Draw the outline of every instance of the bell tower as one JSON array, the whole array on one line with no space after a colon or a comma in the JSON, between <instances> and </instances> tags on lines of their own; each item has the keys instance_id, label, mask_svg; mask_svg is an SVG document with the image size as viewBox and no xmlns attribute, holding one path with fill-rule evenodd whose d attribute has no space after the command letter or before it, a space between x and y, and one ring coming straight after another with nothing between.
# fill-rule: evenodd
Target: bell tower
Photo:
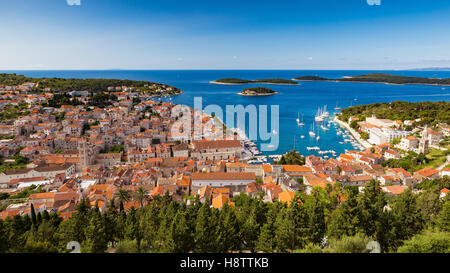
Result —
<instances>
[{"instance_id":1,"label":"bell tower","mask_svg":"<svg viewBox=\"0 0 450 273\"><path fill-rule=\"evenodd\" d=\"M421 139L419 143L419 153L427 154L429 151L429 145L428 130L428 126L425 126L424 130L423 130Z\"/></svg>"}]
</instances>

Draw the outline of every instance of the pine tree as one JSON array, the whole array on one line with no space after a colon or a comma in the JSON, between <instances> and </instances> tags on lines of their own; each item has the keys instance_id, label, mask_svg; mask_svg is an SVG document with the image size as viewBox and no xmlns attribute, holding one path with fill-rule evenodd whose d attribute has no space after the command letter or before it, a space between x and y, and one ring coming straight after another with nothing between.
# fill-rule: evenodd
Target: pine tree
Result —
<instances>
[{"instance_id":1,"label":"pine tree","mask_svg":"<svg viewBox=\"0 0 450 273\"><path fill-rule=\"evenodd\" d=\"M423 220L427 222L430 226L431 225L435 222L434 221L441 210L443 205L442 201L440 197L440 192L438 187L437 189L433 190L429 190L424 192L419 195L418 200L418 204Z\"/></svg>"},{"instance_id":2,"label":"pine tree","mask_svg":"<svg viewBox=\"0 0 450 273\"><path fill-rule=\"evenodd\" d=\"M244 221L241 226L241 236L243 240L243 244L252 252L254 253L261 227L259 222L258 221L258 211L257 205L254 204L256 203L252 203L252 208L249 214L244 217ZM244 215L242 212L240 213Z\"/></svg>"},{"instance_id":3,"label":"pine tree","mask_svg":"<svg viewBox=\"0 0 450 273\"><path fill-rule=\"evenodd\" d=\"M346 200L342 203L332 212L328 223L327 232L329 237L340 239L343 236L354 236L361 230L360 226L361 212L359 206L358 208L357 195L358 195L357 191L350 190L346 190Z\"/></svg>"},{"instance_id":4,"label":"pine tree","mask_svg":"<svg viewBox=\"0 0 450 273\"><path fill-rule=\"evenodd\" d=\"M88 253L104 253L107 248L107 241L104 222L103 224L101 213L95 210L92 215L86 228L85 233L86 240L82 244L82 251Z\"/></svg>"},{"instance_id":5,"label":"pine tree","mask_svg":"<svg viewBox=\"0 0 450 273\"><path fill-rule=\"evenodd\" d=\"M239 249L240 245L238 233L239 231L239 227L237 219L234 208L226 204L221 208L219 215L219 220L217 228L217 235L216 239L217 245L217 252L228 252Z\"/></svg>"},{"instance_id":6,"label":"pine tree","mask_svg":"<svg viewBox=\"0 0 450 273\"><path fill-rule=\"evenodd\" d=\"M269 252L274 252L276 244L275 236L276 226L276 222L277 216L282 208L281 204L278 202L271 206L267 212L265 219L262 225L258 239L256 243L256 248L258 251Z\"/></svg>"},{"instance_id":7,"label":"pine tree","mask_svg":"<svg viewBox=\"0 0 450 273\"><path fill-rule=\"evenodd\" d=\"M187 213L182 211L178 211L172 222L168 235L168 245L171 253L186 253L192 250L194 246L193 243L193 236L192 231L189 226L188 220Z\"/></svg>"},{"instance_id":8,"label":"pine tree","mask_svg":"<svg viewBox=\"0 0 450 273\"><path fill-rule=\"evenodd\" d=\"M307 234L309 242L315 244L320 244L323 240L326 231L325 216L324 212L325 208L322 202L316 198L312 198L307 201L305 205L307 209L308 213L308 230Z\"/></svg>"},{"instance_id":9,"label":"pine tree","mask_svg":"<svg viewBox=\"0 0 450 273\"><path fill-rule=\"evenodd\" d=\"M386 207L387 203L385 194L382 190L378 181L372 180L365 185L363 193L358 196L358 205L361 210L361 214L360 221L361 227L367 236L373 238L380 243L383 252L388 250L390 239L388 235L392 228L391 226L392 222L390 215L386 211Z\"/></svg>"},{"instance_id":10,"label":"pine tree","mask_svg":"<svg viewBox=\"0 0 450 273\"><path fill-rule=\"evenodd\" d=\"M160 222L159 213L160 207L153 201L151 204L143 208L143 212L141 217L139 221L139 229L142 233L143 239L146 243L146 248L151 251L155 251L156 249L155 243L158 238L158 233Z\"/></svg>"},{"instance_id":11,"label":"pine tree","mask_svg":"<svg viewBox=\"0 0 450 273\"><path fill-rule=\"evenodd\" d=\"M411 238L422 230L423 226L423 221L417 201L417 196L413 194L410 188L409 188L397 197L395 201L392 205L392 211L395 218L397 229L396 228L397 233L396 236L398 240L407 240Z\"/></svg>"},{"instance_id":12,"label":"pine tree","mask_svg":"<svg viewBox=\"0 0 450 273\"><path fill-rule=\"evenodd\" d=\"M195 252L215 252L215 223L212 221L213 217L211 210L209 206L209 202L205 202L200 209L196 220L195 233L194 237L195 245Z\"/></svg>"},{"instance_id":13,"label":"pine tree","mask_svg":"<svg viewBox=\"0 0 450 273\"><path fill-rule=\"evenodd\" d=\"M1 218L0 220L0 253L5 253L9 248L8 236L8 232L6 224Z\"/></svg>"},{"instance_id":14,"label":"pine tree","mask_svg":"<svg viewBox=\"0 0 450 273\"><path fill-rule=\"evenodd\" d=\"M276 218L275 227L275 249L279 252L293 251L296 247L296 238L295 234L296 230L296 225L292 209L290 208L284 208Z\"/></svg>"},{"instance_id":15,"label":"pine tree","mask_svg":"<svg viewBox=\"0 0 450 273\"><path fill-rule=\"evenodd\" d=\"M442 209L436 220L438 226L440 230L446 232L450 232L450 200L447 200L443 205Z\"/></svg>"}]
</instances>

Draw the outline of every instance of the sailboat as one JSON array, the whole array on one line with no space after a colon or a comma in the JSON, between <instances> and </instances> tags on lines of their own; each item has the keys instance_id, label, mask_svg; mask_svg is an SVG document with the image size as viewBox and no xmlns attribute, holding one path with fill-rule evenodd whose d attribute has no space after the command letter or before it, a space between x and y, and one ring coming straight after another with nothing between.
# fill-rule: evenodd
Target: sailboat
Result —
<instances>
[{"instance_id":1,"label":"sailboat","mask_svg":"<svg viewBox=\"0 0 450 273\"><path fill-rule=\"evenodd\" d=\"M312 138L313 137L315 136L314 127L314 123L312 124L312 128L309 132L309 134Z\"/></svg>"},{"instance_id":2,"label":"sailboat","mask_svg":"<svg viewBox=\"0 0 450 273\"><path fill-rule=\"evenodd\" d=\"M320 122L324 120L323 115L322 117L322 112L320 108L320 106L317 112L315 117L315 121Z\"/></svg>"},{"instance_id":3,"label":"sailboat","mask_svg":"<svg viewBox=\"0 0 450 273\"><path fill-rule=\"evenodd\" d=\"M330 117L329 116L329 114L326 109L327 107L327 105L325 105L323 109L321 117L322 116L324 118Z\"/></svg>"},{"instance_id":4,"label":"sailboat","mask_svg":"<svg viewBox=\"0 0 450 273\"><path fill-rule=\"evenodd\" d=\"M337 111L342 109L339 107L338 106L338 102L336 102L336 107L333 109Z\"/></svg>"},{"instance_id":5,"label":"sailboat","mask_svg":"<svg viewBox=\"0 0 450 273\"><path fill-rule=\"evenodd\" d=\"M302 119L301 123L299 117L298 118L296 119L298 127L299 126L303 126L304 125L303 120L303 113L302 115ZM298 117L299 115L298 113Z\"/></svg>"}]
</instances>

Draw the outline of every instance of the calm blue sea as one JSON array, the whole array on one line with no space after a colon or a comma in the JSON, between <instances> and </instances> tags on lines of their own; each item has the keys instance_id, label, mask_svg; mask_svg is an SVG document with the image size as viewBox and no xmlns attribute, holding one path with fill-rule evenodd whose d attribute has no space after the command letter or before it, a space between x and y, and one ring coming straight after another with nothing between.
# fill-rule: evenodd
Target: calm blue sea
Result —
<instances>
[{"instance_id":1,"label":"calm blue sea","mask_svg":"<svg viewBox=\"0 0 450 273\"><path fill-rule=\"evenodd\" d=\"M292 79L299 76L310 75L316 75L329 78L334 78L378 72L410 76L445 78L450 78L450 71L347 71L265 70L156 70L137 71L114 70L110 71L2 71L8 73L15 73L33 77L95 78L112 78L138 80L145 80L170 84L183 90L184 94L176 96L172 102L193 107L195 97L201 96L203 100L203 105L216 104L221 106L241 104L245 106L250 104L259 105L280 105L279 134L280 144L277 150L266 154L281 154L293 149L295 140L295 148L304 155L317 154L316 152L306 150L307 146L318 146L323 150L335 150L338 155L348 149L353 149L349 143L340 144L343 140L342 136L337 135L333 125L327 132L321 129L316 130L322 138L318 141L314 138L309 137L308 133L318 108L327 105L327 110L332 115L336 106L343 108L353 105L380 102L389 102L399 100L414 102L421 101L450 101L450 87L411 85L393 85L369 83L304 82L300 85L222 85L210 84L209 81L229 77L245 79L276 78ZM263 97L248 97L236 95L240 90L252 86L265 86L281 93L278 95ZM305 126L297 127L296 120L298 113L303 116ZM301 135L305 136L302 140Z\"/></svg>"}]
</instances>

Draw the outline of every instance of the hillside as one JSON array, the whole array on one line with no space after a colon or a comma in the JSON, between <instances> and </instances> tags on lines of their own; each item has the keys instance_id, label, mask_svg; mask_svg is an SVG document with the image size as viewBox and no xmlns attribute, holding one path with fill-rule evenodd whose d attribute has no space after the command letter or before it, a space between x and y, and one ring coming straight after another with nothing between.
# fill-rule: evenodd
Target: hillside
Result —
<instances>
[{"instance_id":1,"label":"hillside","mask_svg":"<svg viewBox=\"0 0 450 273\"><path fill-rule=\"evenodd\" d=\"M159 89L163 89L163 84L146 81L120 80L121 79L82 79L48 78L36 78L26 77L22 75L10 74L2 73L4 74L0 74L0 85L9 86L13 86L23 84L29 82L36 83L37 87L32 91L40 92L47 88L50 88L52 92L88 91L96 93L99 92L106 91L109 86L122 86L133 87L138 91L147 91L153 93L162 93L170 95L182 93L178 88L177 88L166 85L164 89L168 88L172 90L165 90L165 92L157 91Z\"/></svg>"}]
</instances>

